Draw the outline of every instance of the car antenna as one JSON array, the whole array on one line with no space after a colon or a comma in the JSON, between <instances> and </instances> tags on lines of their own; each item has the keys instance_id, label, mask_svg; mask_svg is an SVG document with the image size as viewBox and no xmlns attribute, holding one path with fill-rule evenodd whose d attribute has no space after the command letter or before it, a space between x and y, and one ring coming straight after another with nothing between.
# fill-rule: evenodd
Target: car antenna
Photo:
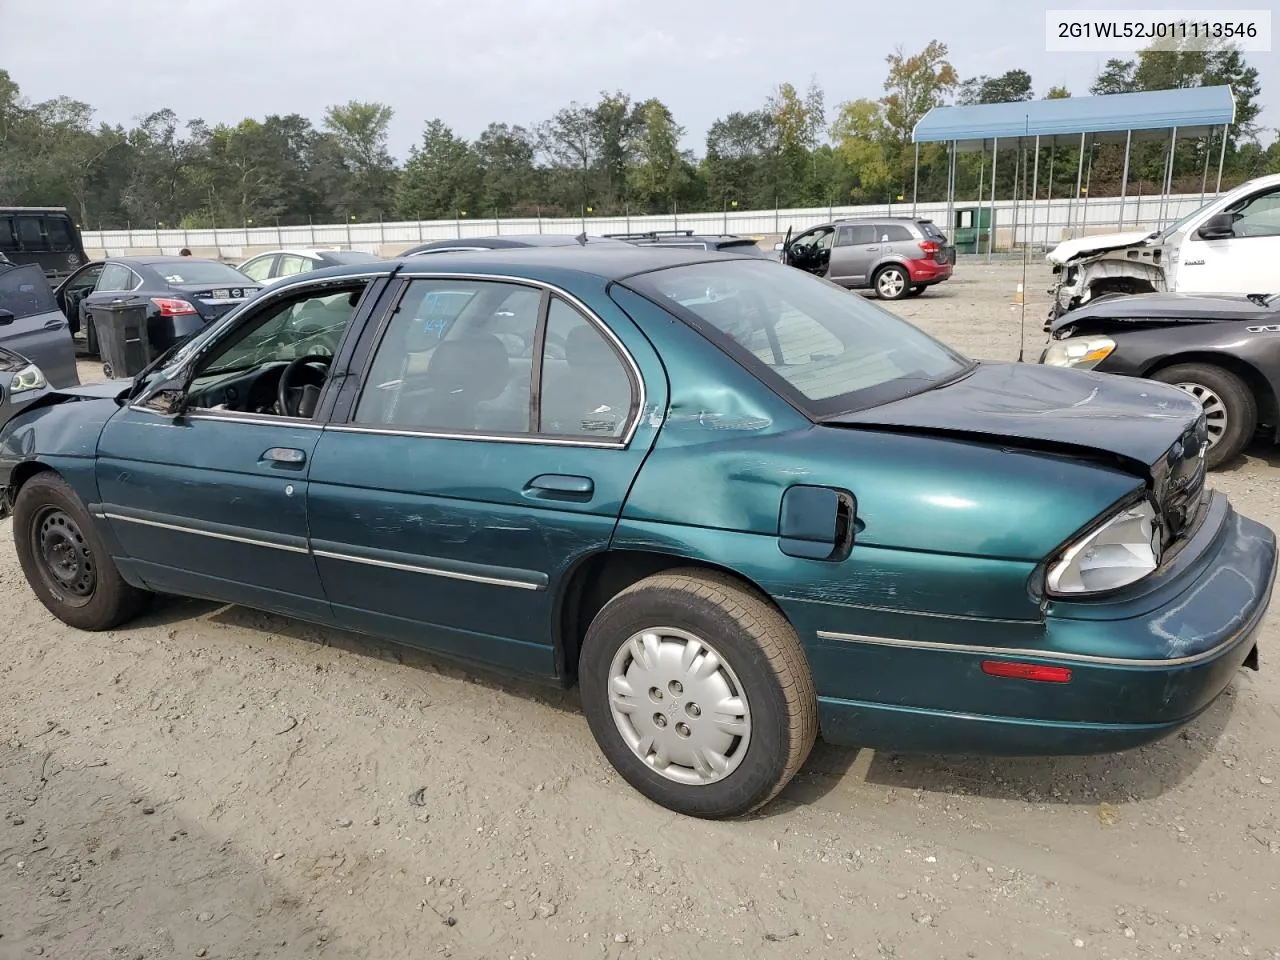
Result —
<instances>
[{"instance_id":1,"label":"car antenna","mask_svg":"<svg viewBox=\"0 0 1280 960\"><path fill-rule=\"evenodd\" d=\"M1025 339L1025 329L1027 286L1027 262L1028 248L1031 238L1028 234L1027 240L1022 246L1022 268L1020 306L1020 341L1017 362L1024 363ZM1025 138L1020 145L1020 159L1022 182L1023 209L1024 219L1026 212L1026 166L1024 150L1025 144ZM1023 116L1025 121L1025 136L1029 138L1029 113Z\"/></svg>"}]
</instances>

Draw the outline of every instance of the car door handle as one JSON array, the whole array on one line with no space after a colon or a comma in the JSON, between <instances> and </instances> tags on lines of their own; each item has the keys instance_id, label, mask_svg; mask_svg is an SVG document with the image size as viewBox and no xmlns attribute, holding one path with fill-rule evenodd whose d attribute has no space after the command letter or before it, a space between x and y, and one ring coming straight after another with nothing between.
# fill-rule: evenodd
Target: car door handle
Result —
<instances>
[{"instance_id":1,"label":"car door handle","mask_svg":"<svg viewBox=\"0 0 1280 960\"><path fill-rule=\"evenodd\" d=\"M306 455L304 451L296 448L285 448L277 447L266 450L261 457L262 461L294 466L298 466L306 463Z\"/></svg>"},{"instance_id":2,"label":"car door handle","mask_svg":"<svg viewBox=\"0 0 1280 960\"><path fill-rule=\"evenodd\" d=\"M563 500L581 502L590 501L594 492L594 484L590 478L571 475L545 474L534 478L527 483L523 492L524 496L535 499Z\"/></svg>"},{"instance_id":3,"label":"car door handle","mask_svg":"<svg viewBox=\"0 0 1280 960\"><path fill-rule=\"evenodd\" d=\"M54 330L63 328L68 325L66 319L52 319L47 321L43 325L44 329Z\"/></svg>"}]
</instances>

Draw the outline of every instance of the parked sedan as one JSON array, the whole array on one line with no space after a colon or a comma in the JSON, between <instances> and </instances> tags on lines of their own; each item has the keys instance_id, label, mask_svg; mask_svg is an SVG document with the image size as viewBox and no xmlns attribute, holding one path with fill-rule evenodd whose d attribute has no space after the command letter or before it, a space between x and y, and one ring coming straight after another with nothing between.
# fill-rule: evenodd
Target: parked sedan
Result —
<instances>
[{"instance_id":1,"label":"parked sedan","mask_svg":"<svg viewBox=\"0 0 1280 960\"><path fill-rule=\"evenodd\" d=\"M580 684L585 718L604 755L636 790L678 812L711 818L741 814L769 801L799 769L819 732L830 742L935 753L1043 754L1104 752L1137 746L1179 729L1211 704L1242 666L1258 667L1255 632L1269 604L1276 563L1275 535L1204 487L1205 422L1197 401L1175 387L1031 364L976 363L839 286L763 259L629 246L618 250L504 250L319 271L276 285L182 345L133 382L48 392L0 430L0 489L29 587L58 619L85 630L113 629L136 615L153 593L190 594L351 629L534 678Z\"/></svg>"},{"instance_id":2,"label":"parked sedan","mask_svg":"<svg viewBox=\"0 0 1280 960\"><path fill-rule=\"evenodd\" d=\"M1040 363L1146 378L1176 385L1196 397L1205 411L1208 435L1207 463L1210 470L1237 458L1262 426L1274 442L1280 440L1280 294L1239 296L1155 293L1129 296L1103 295L1051 322L1051 338L1040 359Z\"/></svg>"},{"instance_id":3,"label":"parked sedan","mask_svg":"<svg viewBox=\"0 0 1280 960\"><path fill-rule=\"evenodd\" d=\"M74 347L66 319L59 310L43 269L39 264L15 265L3 262L0 266L0 342L38 367L41 376L57 387L71 386L79 383Z\"/></svg>"},{"instance_id":4,"label":"parked sedan","mask_svg":"<svg viewBox=\"0 0 1280 960\"><path fill-rule=\"evenodd\" d=\"M359 251L332 249L287 249L263 253L248 259L238 265L236 269L247 276L254 282L265 286L285 278L328 267L367 263L379 260L377 256Z\"/></svg>"},{"instance_id":5,"label":"parked sedan","mask_svg":"<svg viewBox=\"0 0 1280 960\"><path fill-rule=\"evenodd\" d=\"M151 351L158 354L256 294L262 287L229 265L207 259L176 256L115 257L89 264L70 276L56 291L57 302L76 333L83 330L89 355L99 355L94 316L117 304L145 304L148 312L148 335Z\"/></svg>"}]
</instances>

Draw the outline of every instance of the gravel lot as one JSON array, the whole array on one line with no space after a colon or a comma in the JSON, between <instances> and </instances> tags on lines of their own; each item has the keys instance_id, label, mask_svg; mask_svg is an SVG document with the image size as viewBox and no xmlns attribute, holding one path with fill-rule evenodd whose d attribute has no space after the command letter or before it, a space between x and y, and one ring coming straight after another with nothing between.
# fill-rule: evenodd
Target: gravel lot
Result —
<instances>
[{"instance_id":1,"label":"gravel lot","mask_svg":"<svg viewBox=\"0 0 1280 960\"><path fill-rule=\"evenodd\" d=\"M7 599L8 651L0 667L0 958L330 957L335 958L795 958L1280 957L1280 708L1272 615L1264 631L1261 674L1241 673L1228 694L1182 735L1130 755L1004 762L901 757L821 746L781 799L747 822L703 823L669 814L633 793L601 760L578 709L576 692L534 689L433 662L420 654L234 607L166 600L139 623L111 634L83 634L57 624L27 591L7 531L0 534L0 588ZM960 262L955 281L893 308L973 356L1012 360L1018 353L1017 265ZM1265 447L1212 479L1244 512L1277 527L1280 499ZM1048 275L1035 266L1028 285L1027 357L1038 357Z\"/></svg>"}]
</instances>

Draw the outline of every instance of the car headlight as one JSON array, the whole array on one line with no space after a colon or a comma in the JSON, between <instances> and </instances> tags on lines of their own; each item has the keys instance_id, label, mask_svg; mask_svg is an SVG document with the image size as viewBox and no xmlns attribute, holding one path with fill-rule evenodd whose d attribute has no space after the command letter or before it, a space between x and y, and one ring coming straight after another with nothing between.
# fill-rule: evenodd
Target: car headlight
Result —
<instances>
[{"instance_id":1,"label":"car headlight","mask_svg":"<svg viewBox=\"0 0 1280 960\"><path fill-rule=\"evenodd\" d=\"M1047 365L1069 367L1088 370L1095 367L1114 352L1116 345L1114 341L1106 336L1070 338L1051 342L1041 362Z\"/></svg>"},{"instance_id":2,"label":"car headlight","mask_svg":"<svg viewBox=\"0 0 1280 960\"><path fill-rule=\"evenodd\" d=\"M1134 583L1159 568L1161 553L1161 530L1155 510L1149 502L1144 501L1123 509L1061 553L1050 566L1046 582L1049 592L1058 595L1078 595L1112 590Z\"/></svg>"},{"instance_id":3,"label":"car headlight","mask_svg":"<svg viewBox=\"0 0 1280 960\"><path fill-rule=\"evenodd\" d=\"M10 385L10 394L15 395L47 387L47 381L41 370L34 364L29 364L13 375Z\"/></svg>"}]
</instances>

